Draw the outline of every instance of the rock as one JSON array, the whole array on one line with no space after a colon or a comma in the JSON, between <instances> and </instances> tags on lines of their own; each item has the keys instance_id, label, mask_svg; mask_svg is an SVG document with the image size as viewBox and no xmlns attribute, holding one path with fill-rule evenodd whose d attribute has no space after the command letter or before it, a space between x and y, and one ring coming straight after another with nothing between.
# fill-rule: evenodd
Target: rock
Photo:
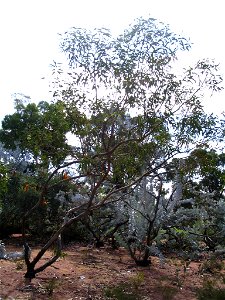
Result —
<instances>
[{"instance_id":1,"label":"rock","mask_svg":"<svg viewBox=\"0 0 225 300\"><path fill-rule=\"evenodd\" d=\"M11 252L7 253L5 246L5 245L1 240L0 242L0 259L13 260L20 260L24 259L24 250L20 252ZM29 247L29 256L31 251L31 250Z\"/></svg>"}]
</instances>

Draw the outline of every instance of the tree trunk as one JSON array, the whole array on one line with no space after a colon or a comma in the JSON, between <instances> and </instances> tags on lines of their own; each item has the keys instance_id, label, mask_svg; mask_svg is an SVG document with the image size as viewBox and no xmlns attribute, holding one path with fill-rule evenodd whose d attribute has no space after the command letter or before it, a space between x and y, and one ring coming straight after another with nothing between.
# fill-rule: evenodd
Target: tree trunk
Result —
<instances>
[{"instance_id":1,"label":"tree trunk","mask_svg":"<svg viewBox=\"0 0 225 300\"><path fill-rule=\"evenodd\" d=\"M33 264L29 264L28 266L27 264L27 270L24 276L26 278L30 280L30 281L34 278L35 278L36 273L34 269L34 265Z\"/></svg>"}]
</instances>

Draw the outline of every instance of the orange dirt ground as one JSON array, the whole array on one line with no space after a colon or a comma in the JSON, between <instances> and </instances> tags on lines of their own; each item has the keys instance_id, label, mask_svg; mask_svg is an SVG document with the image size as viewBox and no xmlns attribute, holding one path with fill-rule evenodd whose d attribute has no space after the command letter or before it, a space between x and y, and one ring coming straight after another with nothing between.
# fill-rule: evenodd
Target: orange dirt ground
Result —
<instances>
[{"instance_id":1,"label":"orange dirt ground","mask_svg":"<svg viewBox=\"0 0 225 300\"><path fill-rule=\"evenodd\" d=\"M23 277L26 269L24 264L21 260L16 262L5 260L0 260L0 300L11 299L51 299L62 300L113 299L107 297L106 289L110 290L114 287L123 286L130 296L125 299L162 300L160 299L189 300L196 299L196 289L202 286L203 276L199 270L201 266L201 262L191 262L185 270L184 263L175 257L166 258L164 263L162 264L157 257L152 257L152 264L148 267L137 267L124 248L113 250L109 247L97 249L74 243L64 248L65 257L60 259L54 264L41 273L37 274L37 278L33 279L31 284L26 285ZM21 246L16 245L15 239L5 241L7 251L21 251ZM32 257L38 251L39 247L32 247ZM48 251L42 262L51 256L51 252ZM140 298L133 298L132 293ZM208 278L213 275L207 274Z\"/></svg>"}]
</instances>

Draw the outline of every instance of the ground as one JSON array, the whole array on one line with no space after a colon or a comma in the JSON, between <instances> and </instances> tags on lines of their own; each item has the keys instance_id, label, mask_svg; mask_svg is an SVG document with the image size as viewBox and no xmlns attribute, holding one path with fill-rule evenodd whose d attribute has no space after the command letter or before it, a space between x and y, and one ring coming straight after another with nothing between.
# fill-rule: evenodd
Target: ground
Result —
<instances>
[{"instance_id":1,"label":"ground","mask_svg":"<svg viewBox=\"0 0 225 300\"><path fill-rule=\"evenodd\" d=\"M40 272L30 285L24 282L25 264L21 261L16 262L5 260L0 260L0 300L4 299L41 299L70 300L111 299L132 300L136 299L145 300L168 300L170 299L179 300L183 299L188 300L196 299L196 291L202 284L205 277L209 278L213 276L211 273L203 274L203 267L205 263L201 261L184 262L175 256L171 256L164 261L160 261L157 257L152 257L152 264L148 267L137 267L124 248L114 250L108 247L98 249L76 243L72 243L64 248L65 256L41 273ZM21 247L14 238L5 242L7 251L21 251ZM32 247L32 255L36 254L38 250L38 246ZM45 260L50 257L52 253L48 251L44 259Z\"/></svg>"}]
</instances>

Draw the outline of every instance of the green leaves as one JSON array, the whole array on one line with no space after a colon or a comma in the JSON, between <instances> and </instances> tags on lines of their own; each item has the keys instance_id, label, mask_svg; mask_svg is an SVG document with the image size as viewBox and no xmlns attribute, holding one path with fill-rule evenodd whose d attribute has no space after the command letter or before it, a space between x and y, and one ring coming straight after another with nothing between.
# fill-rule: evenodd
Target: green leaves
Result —
<instances>
[{"instance_id":1,"label":"green leaves","mask_svg":"<svg viewBox=\"0 0 225 300\"><path fill-rule=\"evenodd\" d=\"M0 131L0 139L6 149L16 149L18 146L22 151L27 152L32 154L35 160L37 159L45 163L50 163L57 164L68 155L70 148L67 143L66 134L70 129L70 124L66 117L64 103L59 101L55 103L50 104L46 102L40 102L38 105L31 103L27 105L16 106L17 112L11 115L6 116L2 123L2 128Z\"/></svg>"}]
</instances>

